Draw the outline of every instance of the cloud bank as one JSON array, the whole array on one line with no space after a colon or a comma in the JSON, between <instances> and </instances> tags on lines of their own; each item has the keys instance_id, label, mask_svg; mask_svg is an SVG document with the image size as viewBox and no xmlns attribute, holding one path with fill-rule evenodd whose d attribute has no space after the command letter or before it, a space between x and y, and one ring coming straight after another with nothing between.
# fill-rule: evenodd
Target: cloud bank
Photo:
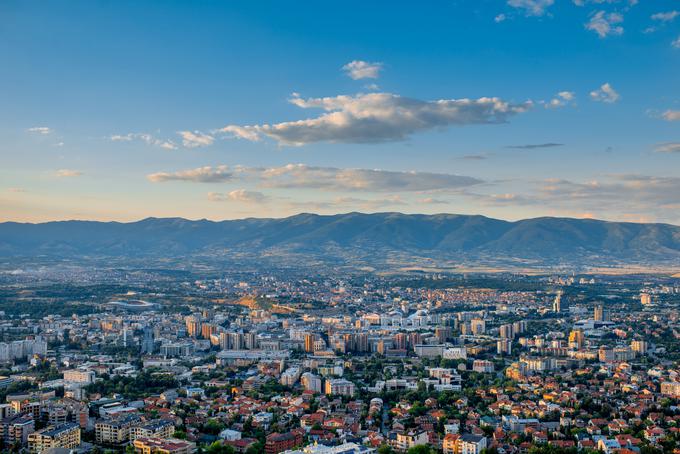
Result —
<instances>
[{"instance_id":1,"label":"cloud bank","mask_svg":"<svg viewBox=\"0 0 680 454\"><path fill-rule=\"evenodd\" d=\"M213 167L209 166L169 173L161 172L148 175L148 180L155 183L178 181L201 183L249 182L263 188L292 189L313 189L329 191L401 192L414 192L463 188L482 183L479 179L467 176L424 172L409 172L367 169L346 169L331 167L308 166L304 164L289 164L284 166L267 168L236 166L232 168L225 165Z\"/></svg>"}]
</instances>

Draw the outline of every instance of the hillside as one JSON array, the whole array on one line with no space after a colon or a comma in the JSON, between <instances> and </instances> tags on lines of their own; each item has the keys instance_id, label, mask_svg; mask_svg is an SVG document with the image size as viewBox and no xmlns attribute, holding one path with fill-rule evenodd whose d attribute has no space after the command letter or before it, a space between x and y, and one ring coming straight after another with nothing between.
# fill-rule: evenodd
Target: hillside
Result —
<instances>
[{"instance_id":1,"label":"hillside","mask_svg":"<svg viewBox=\"0 0 680 454\"><path fill-rule=\"evenodd\" d=\"M680 227L664 224L647 224L612 222L586 219L554 218L539 218L510 222L479 216L445 214L431 215L408 215L397 213L380 213L372 214L349 213L336 215L302 214L281 219L246 219L215 222L204 220L195 221L178 218L150 218L131 223L79 221L50 222L38 224L0 222L0 256L9 257L161 257L191 257L208 256L227 260L233 254L255 258L266 256L306 256L323 261L346 261L357 260L369 264L395 260L406 263L410 258L488 262L503 260L527 260L540 263L606 264L611 262L622 263L680 264Z\"/></svg>"}]
</instances>

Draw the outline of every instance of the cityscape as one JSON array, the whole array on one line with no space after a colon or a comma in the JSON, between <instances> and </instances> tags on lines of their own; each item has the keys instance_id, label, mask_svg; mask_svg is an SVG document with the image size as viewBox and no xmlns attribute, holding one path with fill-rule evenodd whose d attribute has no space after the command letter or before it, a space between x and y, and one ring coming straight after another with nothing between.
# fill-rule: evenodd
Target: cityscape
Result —
<instances>
[{"instance_id":1,"label":"cityscape","mask_svg":"<svg viewBox=\"0 0 680 454\"><path fill-rule=\"evenodd\" d=\"M680 3L676 0L489 0L375 1L3 0L0 7L0 454L680 454Z\"/></svg>"},{"instance_id":2,"label":"cityscape","mask_svg":"<svg viewBox=\"0 0 680 454\"><path fill-rule=\"evenodd\" d=\"M200 275L193 271L172 275L146 270L72 270L68 276L42 271L3 270L1 283L3 303L0 351L1 438L3 450L40 452L56 446L81 452L260 453L420 452L425 450L454 454L546 452L662 453L677 450L680 343L679 323L680 282L675 278L641 276L492 274L450 275L431 273L396 275L311 273L279 270Z\"/></svg>"}]
</instances>

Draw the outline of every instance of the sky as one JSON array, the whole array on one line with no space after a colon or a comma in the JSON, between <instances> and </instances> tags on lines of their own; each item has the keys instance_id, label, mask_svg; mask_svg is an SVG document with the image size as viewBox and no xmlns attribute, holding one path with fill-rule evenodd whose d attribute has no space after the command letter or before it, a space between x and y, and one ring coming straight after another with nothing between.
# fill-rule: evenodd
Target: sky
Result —
<instances>
[{"instance_id":1,"label":"sky","mask_svg":"<svg viewBox=\"0 0 680 454\"><path fill-rule=\"evenodd\" d=\"M546 216L680 224L680 0L557 0L341 1L55 1L0 1L0 221L39 222L72 219L131 221L153 216L219 220L249 217L280 217L301 213L385 212L478 214L510 220Z\"/></svg>"}]
</instances>

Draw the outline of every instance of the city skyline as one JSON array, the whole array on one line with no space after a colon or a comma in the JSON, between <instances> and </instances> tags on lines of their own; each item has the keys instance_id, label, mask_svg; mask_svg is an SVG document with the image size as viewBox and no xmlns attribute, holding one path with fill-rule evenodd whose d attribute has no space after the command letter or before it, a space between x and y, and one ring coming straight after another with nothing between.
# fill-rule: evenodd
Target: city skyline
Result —
<instances>
[{"instance_id":1,"label":"city skyline","mask_svg":"<svg viewBox=\"0 0 680 454\"><path fill-rule=\"evenodd\" d=\"M680 224L680 177L676 176L680 153L680 79L680 6L676 2L511 0L476 2L438 2L414 9L408 3L320 5L309 2L290 4L219 3L51 2L7 2L0 7L0 47L7 69L1 73L0 172L0 221L38 222L69 219L130 221L152 216L221 219L286 216L298 213L382 212L479 214L510 220L542 216L556 216Z\"/></svg>"}]
</instances>

